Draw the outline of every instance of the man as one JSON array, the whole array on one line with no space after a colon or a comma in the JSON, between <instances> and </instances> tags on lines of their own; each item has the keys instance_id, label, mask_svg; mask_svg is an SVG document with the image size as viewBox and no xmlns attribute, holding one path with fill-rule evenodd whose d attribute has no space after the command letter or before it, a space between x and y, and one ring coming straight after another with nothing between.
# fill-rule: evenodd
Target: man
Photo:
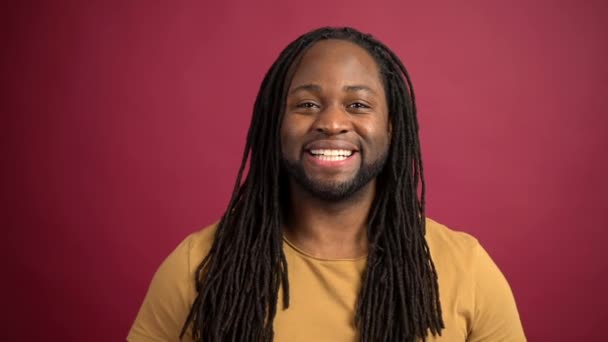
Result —
<instances>
[{"instance_id":1,"label":"man","mask_svg":"<svg viewBox=\"0 0 608 342\"><path fill-rule=\"evenodd\" d=\"M240 171L229 206L219 223L189 236L165 261L157 272L128 337L129 341L170 341L179 339L204 341L525 341L513 296L504 277L477 241L467 234L456 232L424 217L424 187L414 95L407 72L395 54L378 41L351 28L321 28L299 37L283 51L266 75L257 98ZM244 182L240 181L248 159L250 167Z\"/></svg>"}]
</instances>

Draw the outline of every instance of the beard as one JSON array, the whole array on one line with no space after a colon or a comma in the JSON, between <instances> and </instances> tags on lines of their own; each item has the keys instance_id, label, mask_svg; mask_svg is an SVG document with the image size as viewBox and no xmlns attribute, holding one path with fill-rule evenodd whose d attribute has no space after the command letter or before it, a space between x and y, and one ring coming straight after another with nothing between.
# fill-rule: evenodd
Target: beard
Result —
<instances>
[{"instance_id":1,"label":"beard","mask_svg":"<svg viewBox=\"0 0 608 342\"><path fill-rule=\"evenodd\" d=\"M377 177L383 169L388 156L388 151L385 151L378 159L370 163L363 164L352 179L345 181L320 181L310 178L306 173L301 163L288 160L282 156L282 164L285 171L290 176L301 186L313 196L325 201L334 202L344 201L352 196L371 181Z\"/></svg>"}]
</instances>

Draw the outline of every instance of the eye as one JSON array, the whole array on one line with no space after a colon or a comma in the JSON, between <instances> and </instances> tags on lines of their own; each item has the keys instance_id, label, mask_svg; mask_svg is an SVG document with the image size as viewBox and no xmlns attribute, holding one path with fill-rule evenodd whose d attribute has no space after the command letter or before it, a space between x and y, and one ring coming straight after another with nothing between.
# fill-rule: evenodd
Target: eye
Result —
<instances>
[{"instance_id":1,"label":"eye","mask_svg":"<svg viewBox=\"0 0 608 342\"><path fill-rule=\"evenodd\" d=\"M312 102L304 102L297 104L296 107L299 108L309 109L318 107L318 105Z\"/></svg>"},{"instance_id":2,"label":"eye","mask_svg":"<svg viewBox=\"0 0 608 342\"><path fill-rule=\"evenodd\" d=\"M365 104L366 103L358 102L353 102L355 103L351 103L348 107L350 108L359 109L367 109L371 107Z\"/></svg>"}]
</instances>

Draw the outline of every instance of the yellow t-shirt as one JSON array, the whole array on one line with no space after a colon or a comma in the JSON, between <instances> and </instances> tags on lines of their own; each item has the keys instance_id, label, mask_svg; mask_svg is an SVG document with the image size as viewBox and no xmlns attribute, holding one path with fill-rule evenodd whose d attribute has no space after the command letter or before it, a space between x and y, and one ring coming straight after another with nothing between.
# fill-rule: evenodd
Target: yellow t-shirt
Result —
<instances>
[{"instance_id":1,"label":"yellow t-shirt","mask_svg":"<svg viewBox=\"0 0 608 342\"><path fill-rule=\"evenodd\" d=\"M513 296L506 279L476 239L465 233L453 231L428 218L426 237L439 278L439 290L445 328L439 337L430 336L426 341L462 341L513 342L526 341ZM367 258L340 260L320 259L306 254L286 240L283 246L289 269L290 307L284 311L281 292L274 324L275 341L331 342L356 341L358 336L354 324L354 310ZM216 229L214 225L189 236L174 250L162 264L154 276L136 319L128 335L128 341L179 341L179 334L195 297L194 280L195 269L210 249ZM193 341L186 335L182 341Z\"/></svg>"}]
</instances>

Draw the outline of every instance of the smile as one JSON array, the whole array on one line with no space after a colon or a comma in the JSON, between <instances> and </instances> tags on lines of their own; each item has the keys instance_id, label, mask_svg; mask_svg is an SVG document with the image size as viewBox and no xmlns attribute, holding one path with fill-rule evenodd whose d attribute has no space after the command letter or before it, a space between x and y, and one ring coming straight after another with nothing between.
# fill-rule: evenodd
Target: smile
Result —
<instances>
[{"instance_id":1,"label":"smile","mask_svg":"<svg viewBox=\"0 0 608 342\"><path fill-rule=\"evenodd\" d=\"M354 152L350 150L338 149L313 149L308 152L316 159L326 161L339 161L344 160L353 155Z\"/></svg>"}]
</instances>

